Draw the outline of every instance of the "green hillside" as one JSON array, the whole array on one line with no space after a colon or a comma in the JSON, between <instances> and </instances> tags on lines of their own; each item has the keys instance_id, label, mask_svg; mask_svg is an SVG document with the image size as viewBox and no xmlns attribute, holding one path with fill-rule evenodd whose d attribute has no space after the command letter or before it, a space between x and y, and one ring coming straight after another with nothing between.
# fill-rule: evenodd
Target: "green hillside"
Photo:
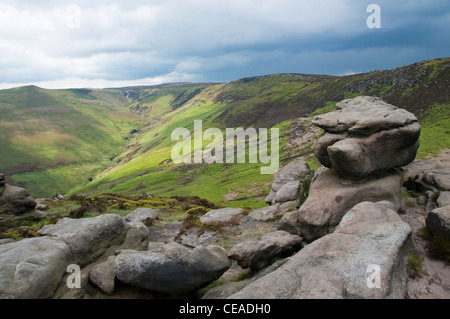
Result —
<instances>
[{"instance_id":1,"label":"green hillside","mask_svg":"<svg viewBox=\"0 0 450 319\"><path fill-rule=\"evenodd\" d=\"M151 193L162 196L196 195L230 207L262 207L274 176L261 174L260 167L265 165L260 162L255 164L207 163L176 164L171 161L171 151L176 142L170 139L175 128L186 128L193 133L195 120L202 120L203 129L216 128L278 128L280 133L280 166L301 156L315 169L318 164L312 155L313 145L321 131L311 125L310 117L315 114L332 111L336 102L361 95L379 96L388 102L411 111L419 117L422 127L420 158L435 157L448 150L450 143L449 125L450 95L450 58L421 62L396 69L340 77L323 75L280 74L246 78L226 83L178 83L147 87L135 87L99 90L47 90L31 87L0 91L0 171L4 171L9 179L30 189L34 196L53 196L55 192L74 194L122 193L129 194ZM203 148L210 142L204 141Z\"/></svg>"},{"instance_id":2,"label":"green hillside","mask_svg":"<svg viewBox=\"0 0 450 319\"><path fill-rule=\"evenodd\" d=\"M53 196L57 193L66 193L72 187L83 183L111 165L111 159L125 150L132 131L145 125L144 119L129 110L121 91L81 90L46 90L31 86L0 91L0 170L6 174L10 183L26 186L34 196Z\"/></svg>"}]
</instances>

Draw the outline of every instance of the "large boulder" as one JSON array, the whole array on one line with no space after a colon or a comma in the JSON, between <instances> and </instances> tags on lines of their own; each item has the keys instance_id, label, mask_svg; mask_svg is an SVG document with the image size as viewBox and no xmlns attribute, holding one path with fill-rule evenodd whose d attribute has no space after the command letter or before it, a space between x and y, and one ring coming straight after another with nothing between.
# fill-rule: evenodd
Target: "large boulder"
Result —
<instances>
[{"instance_id":1,"label":"large boulder","mask_svg":"<svg viewBox=\"0 0 450 319\"><path fill-rule=\"evenodd\" d=\"M218 246L201 246L191 249L174 242L168 244L158 243L149 244L149 251L139 251L127 250L119 254L115 259L114 272L119 280L128 284L138 287L161 293L180 294L184 294L195 291L204 286L219 278L231 265L230 261L225 250Z\"/></svg>"},{"instance_id":2,"label":"large boulder","mask_svg":"<svg viewBox=\"0 0 450 319\"><path fill-rule=\"evenodd\" d=\"M314 153L323 165L336 171L339 175L349 178L360 178L382 171L406 165L414 160L419 146L419 139L421 128L416 117L412 113L384 102L378 98L361 96L351 100L345 100L337 104L337 111L317 116L313 119L313 124L325 130L325 134L316 142Z\"/></svg>"},{"instance_id":3,"label":"large boulder","mask_svg":"<svg viewBox=\"0 0 450 319\"><path fill-rule=\"evenodd\" d=\"M0 224L11 227L24 220L39 219L40 215L36 212L35 208L37 204L36 200L34 199L26 189L20 187L12 186L6 183L5 177L2 173L0 176Z\"/></svg>"},{"instance_id":4,"label":"large boulder","mask_svg":"<svg viewBox=\"0 0 450 319\"><path fill-rule=\"evenodd\" d=\"M0 299L10 298L17 299L51 298L57 287L62 279L71 260L71 252L67 244L62 241L55 240L45 237L37 237L6 244L0 246Z\"/></svg>"},{"instance_id":5,"label":"large boulder","mask_svg":"<svg viewBox=\"0 0 450 319\"><path fill-rule=\"evenodd\" d=\"M241 267L246 268L250 268L254 270L258 270L268 266L273 262L274 258L279 257L283 258L291 255L301 249L302 240L299 236L290 234L284 231L274 231L276 232L271 232L262 237L260 241L246 241L233 246L228 255L231 259L236 260Z\"/></svg>"},{"instance_id":6,"label":"large boulder","mask_svg":"<svg viewBox=\"0 0 450 319\"><path fill-rule=\"evenodd\" d=\"M304 160L296 160L283 167L280 171L275 174L274 181L272 184L270 193L265 200L266 203L271 204L281 203L298 200L302 203L305 198L305 194L309 188L309 184L313 174L313 172Z\"/></svg>"},{"instance_id":7,"label":"large boulder","mask_svg":"<svg viewBox=\"0 0 450 319\"><path fill-rule=\"evenodd\" d=\"M444 207L435 209L428 213L426 220L426 226L429 231L434 235L440 236L450 240L450 206L446 206Z\"/></svg>"},{"instance_id":8,"label":"large boulder","mask_svg":"<svg viewBox=\"0 0 450 319\"><path fill-rule=\"evenodd\" d=\"M277 270L253 282L237 293L229 297L233 299L293 299L302 298L306 299L379 298L406 298L406 272L404 262L406 253L412 243L411 238L411 228L407 223L403 222L396 212L390 209L391 204L387 202L374 203L370 202L363 202L352 208L344 217L334 233L325 236L308 245Z\"/></svg>"},{"instance_id":9,"label":"large boulder","mask_svg":"<svg viewBox=\"0 0 450 319\"><path fill-rule=\"evenodd\" d=\"M122 244L127 234L128 226L122 217L114 214L104 214L93 218L77 219L64 218L59 220L57 224L44 226L38 233L45 236L65 242L70 247L75 263L79 264L81 267L91 263L104 254L105 250L111 246Z\"/></svg>"},{"instance_id":10,"label":"large boulder","mask_svg":"<svg viewBox=\"0 0 450 319\"><path fill-rule=\"evenodd\" d=\"M295 216L289 215L281 219L280 224L285 223L287 217L291 218L290 223L297 223L296 225L292 225L292 229L298 228L302 236L309 242L317 239L331 232L339 223L344 214L355 205L361 202L368 201L376 202L386 200L392 202L396 211L401 210L404 206L404 200L402 192L402 179L400 174L396 174L375 176L370 176L363 179L355 180L344 179L331 169L323 168L317 171L310 189L308 198L299 209L298 214L298 219L295 221Z\"/></svg>"}]
</instances>

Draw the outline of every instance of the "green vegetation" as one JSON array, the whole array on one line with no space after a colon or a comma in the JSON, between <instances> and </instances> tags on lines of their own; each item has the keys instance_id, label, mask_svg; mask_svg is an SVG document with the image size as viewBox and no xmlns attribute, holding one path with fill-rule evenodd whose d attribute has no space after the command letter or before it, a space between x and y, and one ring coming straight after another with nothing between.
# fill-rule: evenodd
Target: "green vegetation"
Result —
<instances>
[{"instance_id":1,"label":"green vegetation","mask_svg":"<svg viewBox=\"0 0 450 319\"><path fill-rule=\"evenodd\" d=\"M49 200L42 202L50 208L46 212L46 217L37 221L33 221L23 222L20 227L8 228L0 228L0 239L5 238L10 238L17 239L40 236L36 232L45 225L57 223L63 217L78 218L94 217L103 214L111 213L121 216L125 216L137 208L152 208L158 210L159 220L163 222L183 221L189 216L194 216L193 212L199 215L213 209L220 207L205 199L194 196L188 196L158 197L148 194L142 194L138 196L132 196L120 194L104 194L96 196L90 197L74 195L67 199L57 201Z\"/></svg>"},{"instance_id":2,"label":"green vegetation","mask_svg":"<svg viewBox=\"0 0 450 319\"><path fill-rule=\"evenodd\" d=\"M423 275L427 275L427 273L424 269L424 261L422 256L416 251L409 251L407 255L407 263L406 267L407 271L409 277L414 278L415 278L419 277Z\"/></svg>"},{"instance_id":3,"label":"green vegetation","mask_svg":"<svg viewBox=\"0 0 450 319\"><path fill-rule=\"evenodd\" d=\"M322 75L280 74L246 78L227 83L181 83L156 86L98 90L85 89L65 90L45 90L32 86L0 91L0 171L5 173L10 183L25 187L36 197L53 197L57 192L69 195L82 194L93 196L110 193L133 196L148 192L162 197L198 195L223 206L259 208L265 206L264 199L268 194L273 176L260 174L261 164L174 164L171 159L171 151L176 142L170 139L174 128L186 128L192 132L195 120L203 120L203 130L210 128L280 128L280 157L282 165L302 155L313 170L321 166L312 153L314 136L298 145L290 144L292 138L298 138L295 129L307 131L307 126L297 124L295 120L334 111L336 102L363 94L379 96L388 102L411 111L419 117L422 126L421 145L417 157L422 158L436 155L450 145L449 134L450 95L448 85L450 58L420 62L408 67L340 77Z\"/></svg>"},{"instance_id":4,"label":"green vegetation","mask_svg":"<svg viewBox=\"0 0 450 319\"><path fill-rule=\"evenodd\" d=\"M64 193L74 186L87 181L90 176L95 175L110 166L110 158L125 148L128 143L125 139L131 130L142 126L144 121L132 113L123 104L121 97L114 91L107 93L96 90L46 90L35 87L24 87L0 91L0 148L1 152L0 171L5 173L10 181L26 186L34 196L52 196L56 193ZM105 95L109 99L101 100ZM96 97L98 92L100 97Z\"/></svg>"},{"instance_id":5,"label":"green vegetation","mask_svg":"<svg viewBox=\"0 0 450 319\"><path fill-rule=\"evenodd\" d=\"M418 158L424 159L430 156L432 157L438 154L443 149L449 148L450 144L450 104L443 105L441 104L437 104L425 111L420 122L422 128L420 140L420 147L418 153Z\"/></svg>"},{"instance_id":6,"label":"green vegetation","mask_svg":"<svg viewBox=\"0 0 450 319\"><path fill-rule=\"evenodd\" d=\"M315 110L312 114L313 115L318 115L323 114L337 110L336 109L336 102L334 102L328 101L324 106Z\"/></svg>"}]
</instances>

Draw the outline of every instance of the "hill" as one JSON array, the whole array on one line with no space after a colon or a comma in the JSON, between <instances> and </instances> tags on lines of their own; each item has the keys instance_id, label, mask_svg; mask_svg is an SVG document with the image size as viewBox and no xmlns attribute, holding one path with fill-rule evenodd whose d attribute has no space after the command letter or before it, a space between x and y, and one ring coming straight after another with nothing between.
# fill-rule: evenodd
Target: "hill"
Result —
<instances>
[{"instance_id":1,"label":"hill","mask_svg":"<svg viewBox=\"0 0 450 319\"><path fill-rule=\"evenodd\" d=\"M171 134L175 128L186 128L192 132L194 128L194 120L202 120L203 130L212 127L221 129L242 127L269 128L275 127L280 129L280 157L282 165L299 156L305 157L314 169L318 164L310 152L320 131L311 126L311 116L333 110L336 102L361 95L377 96L394 105L404 108L418 116L422 126L420 157L437 156L448 151L450 119L450 57L421 62L391 70L384 70L346 76L294 74L279 74L245 78L226 83L178 83L147 87L133 87L98 90L43 90L34 86L0 91L0 148L1 152L0 169L15 183L26 187L36 196L53 196L55 192L74 194L125 193L129 194L152 193L162 196L196 195L230 207L260 207L269 190L273 176L260 174L261 163L255 164L204 163L176 164L171 161L171 150L176 142L171 140Z\"/></svg>"}]
</instances>

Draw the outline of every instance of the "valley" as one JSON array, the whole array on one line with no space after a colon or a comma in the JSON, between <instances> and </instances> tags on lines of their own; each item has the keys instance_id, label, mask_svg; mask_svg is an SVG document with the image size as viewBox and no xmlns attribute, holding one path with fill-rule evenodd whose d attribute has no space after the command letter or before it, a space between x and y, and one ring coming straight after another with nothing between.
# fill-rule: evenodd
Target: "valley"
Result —
<instances>
[{"instance_id":1,"label":"valley","mask_svg":"<svg viewBox=\"0 0 450 319\"><path fill-rule=\"evenodd\" d=\"M146 87L98 89L47 90L32 86L0 91L0 171L6 175L10 184L26 187L34 197L53 197L57 194L72 195L96 195L104 193L135 195L150 193L159 196L198 196L223 206L262 208L274 176L261 174L262 163L174 163L171 158L171 151L176 142L169 137L176 128L184 128L193 133L195 120L202 120L203 132L209 128L256 128L279 129L280 167L299 157L305 159L314 170L320 165L312 153L313 146L321 132L310 124L312 116L334 110L336 102L361 95L378 96L387 102L410 111L418 117L422 127L418 157L423 159L441 156L450 143L450 82L450 58L446 58L419 62L392 70L384 70L346 76L291 74L278 74L245 78L226 83L177 83ZM202 147L208 146L208 141L203 141Z\"/></svg>"}]
</instances>

